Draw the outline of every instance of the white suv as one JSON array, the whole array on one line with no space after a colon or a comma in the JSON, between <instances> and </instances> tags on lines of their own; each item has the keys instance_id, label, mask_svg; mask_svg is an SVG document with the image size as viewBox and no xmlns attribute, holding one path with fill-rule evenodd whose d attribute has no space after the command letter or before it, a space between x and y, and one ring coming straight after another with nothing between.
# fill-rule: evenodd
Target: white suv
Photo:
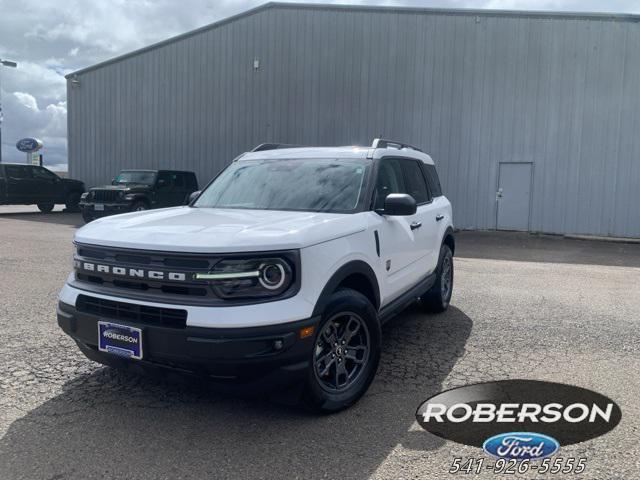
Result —
<instances>
[{"instance_id":1,"label":"white suv","mask_svg":"<svg viewBox=\"0 0 640 480\"><path fill-rule=\"evenodd\" d=\"M58 323L88 358L107 365L140 369L171 369L202 375L235 389L298 387L306 403L322 411L336 411L352 405L367 389L377 370L381 348L381 324L419 298L426 310L440 312L448 307L452 291L454 243L451 204L442 194L432 158L413 146L376 138L371 147L312 148L265 144L238 157L186 206L106 217L83 227L75 234L74 268L59 296Z\"/></svg>"}]
</instances>

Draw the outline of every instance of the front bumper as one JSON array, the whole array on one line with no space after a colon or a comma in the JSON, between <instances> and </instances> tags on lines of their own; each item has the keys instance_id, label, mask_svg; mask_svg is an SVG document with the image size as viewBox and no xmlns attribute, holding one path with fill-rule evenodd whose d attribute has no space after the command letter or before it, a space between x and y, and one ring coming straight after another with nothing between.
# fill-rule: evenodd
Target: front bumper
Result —
<instances>
[{"instance_id":1,"label":"front bumper","mask_svg":"<svg viewBox=\"0 0 640 480\"><path fill-rule=\"evenodd\" d=\"M97 218L112 215L123 213L131 212L132 203L128 202L118 203L105 203L100 205L103 205L103 210L95 210L95 203L80 202L79 206L82 212L85 216L89 216L93 218Z\"/></svg>"},{"instance_id":2,"label":"front bumper","mask_svg":"<svg viewBox=\"0 0 640 480\"><path fill-rule=\"evenodd\" d=\"M98 350L98 320L110 320L79 311L73 306L59 302L57 314L58 324L77 344L87 357L102 364L139 370L175 371L207 377L219 384L235 391L246 389L267 391L286 386L301 380L309 367L314 340L314 335L301 339L299 333L302 327L317 326L320 317L275 325L243 328L209 328L197 327L173 328L140 324L132 321L112 320L116 323L141 328L145 355L142 360L127 360Z\"/></svg>"}]
</instances>

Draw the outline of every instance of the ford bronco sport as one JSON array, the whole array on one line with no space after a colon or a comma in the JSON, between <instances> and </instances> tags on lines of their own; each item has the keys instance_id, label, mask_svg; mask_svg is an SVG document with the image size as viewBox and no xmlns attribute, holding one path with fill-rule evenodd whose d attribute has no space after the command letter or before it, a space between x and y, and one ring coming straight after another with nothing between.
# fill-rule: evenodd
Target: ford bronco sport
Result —
<instances>
[{"instance_id":1,"label":"ford bronco sport","mask_svg":"<svg viewBox=\"0 0 640 480\"><path fill-rule=\"evenodd\" d=\"M88 358L107 365L157 371L165 368L203 375L221 384L252 388L296 386L307 404L326 413L346 408L362 396L375 376L381 352L381 324L416 300L428 311L441 312L448 307L452 292L454 243L451 205L442 193L432 159L417 148L377 138L370 147L287 148L269 143L239 156L186 206L102 218L77 231L74 268L59 296L58 323Z\"/></svg>"}]
</instances>

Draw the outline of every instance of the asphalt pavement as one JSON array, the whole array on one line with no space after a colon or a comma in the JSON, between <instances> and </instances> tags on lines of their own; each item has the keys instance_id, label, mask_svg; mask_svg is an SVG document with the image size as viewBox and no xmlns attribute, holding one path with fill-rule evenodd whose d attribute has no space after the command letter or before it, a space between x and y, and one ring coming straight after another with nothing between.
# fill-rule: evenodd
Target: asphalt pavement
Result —
<instances>
[{"instance_id":1,"label":"asphalt pavement","mask_svg":"<svg viewBox=\"0 0 640 480\"><path fill-rule=\"evenodd\" d=\"M561 457L587 457L587 471L576 479L640 478L640 354L640 245L565 239L561 237L489 232L460 232L457 236L454 292L451 308L442 315L427 315L412 307L385 326L381 367L367 395L351 409L331 416L314 416L300 409L256 398L238 398L216 393L202 382L153 379L115 371L86 360L56 325L56 296L71 269L73 231L83 223L79 215L59 212L45 215L30 207L0 207L0 479L186 479L243 478L413 479L454 478L447 472L454 458L481 458L482 450L442 440L422 430L415 421L415 409L425 399L445 389L482 381L519 378L564 382L592 389L616 400L623 412L621 424L605 436L561 449ZM478 478L499 478L487 471Z\"/></svg>"}]
</instances>

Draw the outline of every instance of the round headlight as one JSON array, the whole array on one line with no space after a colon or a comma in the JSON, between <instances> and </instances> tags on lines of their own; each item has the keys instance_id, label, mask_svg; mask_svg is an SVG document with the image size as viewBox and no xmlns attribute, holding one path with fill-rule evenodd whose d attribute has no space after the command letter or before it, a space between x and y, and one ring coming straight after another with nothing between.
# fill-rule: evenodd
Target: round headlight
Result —
<instances>
[{"instance_id":1,"label":"round headlight","mask_svg":"<svg viewBox=\"0 0 640 480\"><path fill-rule=\"evenodd\" d=\"M275 290L281 287L284 283L286 279L286 274L283 265L279 263L272 263L270 264L262 264L259 268L260 273L259 280L260 284L265 288L269 290Z\"/></svg>"},{"instance_id":2,"label":"round headlight","mask_svg":"<svg viewBox=\"0 0 640 480\"><path fill-rule=\"evenodd\" d=\"M118 193L118 197L122 199L122 197L123 199L125 195L124 191L119 191Z\"/></svg>"}]
</instances>

